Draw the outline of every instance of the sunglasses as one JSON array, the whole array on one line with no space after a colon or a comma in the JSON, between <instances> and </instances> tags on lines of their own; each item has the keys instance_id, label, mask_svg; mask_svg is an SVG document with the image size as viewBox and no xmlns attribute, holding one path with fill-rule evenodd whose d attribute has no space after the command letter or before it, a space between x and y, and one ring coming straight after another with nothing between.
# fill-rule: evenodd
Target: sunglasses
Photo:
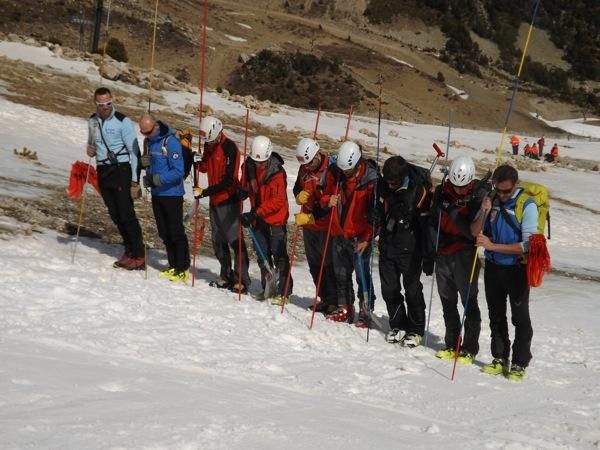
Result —
<instances>
[{"instance_id":1,"label":"sunglasses","mask_svg":"<svg viewBox=\"0 0 600 450\"><path fill-rule=\"evenodd\" d=\"M513 185L512 187L511 187L507 189L497 189L499 188L495 187L496 192L500 194L508 195L509 194L513 191L514 187Z\"/></svg>"},{"instance_id":2,"label":"sunglasses","mask_svg":"<svg viewBox=\"0 0 600 450\"><path fill-rule=\"evenodd\" d=\"M96 106L99 107L108 107L112 106L112 101L108 101L106 102L96 102Z\"/></svg>"},{"instance_id":3,"label":"sunglasses","mask_svg":"<svg viewBox=\"0 0 600 450\"><path fill-rule=\"evenodd\" d=\"M151 135L154 130L155 126L152 126L151 129L150 129L147 131L140 130L140 133L145 136Z\"/></svg>"}]
</instances>

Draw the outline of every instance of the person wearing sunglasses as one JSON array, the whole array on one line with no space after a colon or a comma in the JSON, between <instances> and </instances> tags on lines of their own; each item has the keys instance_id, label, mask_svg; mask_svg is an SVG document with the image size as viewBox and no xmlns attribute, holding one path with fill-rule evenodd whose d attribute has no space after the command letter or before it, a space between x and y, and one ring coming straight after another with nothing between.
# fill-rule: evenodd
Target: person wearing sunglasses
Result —
<instances>
[{"instance_id":1,"label":"person wearing sunglasses","mask_svg":"<svg viewBox=\"0 0 600 450\"><path fill-rule=\"evenodd\" d=\"M159 236L165 245L167 256L168 266L159 273L171 281L186 283L189 276L190 257L188 242L183 223L184 169L184 158L181 144L174 131L149 113L144 113L139 122L140 133L145 136L143 148L144 152L141 163L146 172L143 181L144 187L151 189L153 211Z\"/></svg>"},{"instance_id":2,"label":"person wearing sunglasses","mask_svg":"<svg viewBox=\"0 0 600 450\"><path fill-rule=\"evenodd\" d=\"M88 120L87 156L96 158L97 170L100 192L112 220L116 225L124 243L124 254L113 263L113 267L131 270L141 270L145 268L145 252L141 228L135 212L133 200L142 196L139 184L140 168L138 164L140 153L135 127L129 118L115 109L110 89L101 86L94 92L95 112Z\"/></svg>"},{"instance_id":3,"label":"person wearing sunglasses","mask_svg":"<svg viewBox=\"0 0 600 450\"><path fill-rule=\"evenodd\" d=\"M478 281L480 266L478 259L473 269L475 237L481 232L486 215L482 207L482 202L491 189L488 181L475 179L475 166L472 158L462 155L454 158L442 183L436 187L430 212L429 230L432 242L437 250L435 269L435 278L442 307L445 327L444 348L436 352L435 356L444 360L453 360L461 327L461 319L458 306L459 295L463 306L468 302L464 325L465 331L464 338L457 361L463 364L471 364L479 350L479 339L481 327L481 315L478 303ZM489 198L486 204L489 211Z\"/></svg>"},{"instance_id":4,"label":"person wearing sunglasses","mask_svg":"<svg viewBox=\"0 0 600 450\"><path fill-rule=\"evenodd\" d=\"M530 290L527 278L527 266L523 262L522 256L528 253L530 235L537 233L538 223L538 214L537 207L533 199L527 199L524 204L522 217L519 222L515 213L517 200L524 190L518 186L518 171L511 166L506 164L497 167L492 176L495 191L489 219L484 228L484 233L477 236L476 244L485 249L485 266L484 273L485 291L490 321L492 362L483 366L482 372L494 375L505 374L510 380L519 381L524 377L526 368L532 358L531 345L533 333L529 310L529 296ZM511 321L515 328L511 354L510 340L507 319L507 297L511 308Z\"/></svg>"}]
</instances>

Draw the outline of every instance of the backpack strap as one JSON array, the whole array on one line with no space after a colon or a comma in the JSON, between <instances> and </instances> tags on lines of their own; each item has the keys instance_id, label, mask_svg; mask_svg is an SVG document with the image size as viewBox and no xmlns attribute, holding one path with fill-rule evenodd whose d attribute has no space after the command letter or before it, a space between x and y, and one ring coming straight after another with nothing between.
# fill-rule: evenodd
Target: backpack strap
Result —
<instances>
[{"instance_id":1,"label":"backpack strap","mask_svg":"<svg viewBox=\"0 0 600 450\"><path fill-rule=\"evenodd\" d=\"M500 209L500 212L507 223L517 234L521 235L521 231L520 227L517 226L511 216L505 208L501 205L499 205Z\"/></svg>"},{"instance_id":2,"label":"backpack strap","mask_svg":"<svg viewBox=\"0 0 600 450\"><path fill-rule=\"evenodd\" d=\"M102 124L98 120L98 128L100 131L101 138L106 148L107 152L107 158L101 160L97 160L97 163L101 163L104 164L107 160L111 163L110 165L118 164L117 157L123 154L123 150L127 151L124 153L128 153L127 148L125 145L116 153L112 152L105 139L102 129Z\"/></svg>"}]
</instances>

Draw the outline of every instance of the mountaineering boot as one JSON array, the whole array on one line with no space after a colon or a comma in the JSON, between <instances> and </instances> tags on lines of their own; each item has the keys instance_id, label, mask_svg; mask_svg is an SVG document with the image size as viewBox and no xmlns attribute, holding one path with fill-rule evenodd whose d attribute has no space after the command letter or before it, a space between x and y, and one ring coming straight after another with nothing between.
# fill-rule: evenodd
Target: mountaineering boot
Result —
<instances>
[{"instance_id":1,"label":"mountaineering boot","mask_svg":"<svg viewBox=\"0 0 600 450\"><path fill-rule=\"evenodd\" d=\"M525 372L525 368L521 366L513 364L510 371L506 374L506 378L509 380L514 381L520 381L524 378Z\"/></svg>"},{"instance_id":2,"label":"mountaineering boot","mask_svg":"<svg viewBox=\"0 0 600 450\"><path fill-rule=\"evenodd\" d=\"M359 304L359 309L358 320L355 322L355 326L359 328L369 328L369 316L367 308L366 302L360 301Z\"/></svg>"},{"instance_id":3,"label":"mountaineering boot","mask_svg":"<svg viewBox=\"0 0 600 450\"><path fill-rule=\"evenodd\" d=\"M216 287L222 289L226 289L230 290L232 286L231 282L220 277L218 279L213 281L209 282L209 286L214 287Z\"/></svg>"},{"instance_id":4,"label":"mountaineering boot","mask_svg":"<svg viewBox=\"0 0 600 450\"><path fill-rule=\"evenodd\" d=\"M465 351L461 351L457 359L457 362L465 365L472 364L474 359L474 355L471 353Z\"/></svg>"},{"instance_id":5,"label":"mountaineering boot","mask_svg":"<svg viewBox=\"0 0 600 450\"><path fill-rule=\"evenodd\" d=\"M401 339L400 344L401 346L409 348L414 348L420 345L422 340L422 336L412 332L411 332L409 333L408 333Z\"/></svg>"},{"instance_id":6,"label":"mountaineering boot","mask_svg":"<svg viewBox=\"0 0 600 450\"><path fill-rule=\"evenodd\" d=\"M119 259L113 262L113 267L116 268L124 268L124 266L129 257L125 252Z\"/></svg>"},{"instance_id":7,"label":"mountaineering boot","mask_svg":"<svg viewBox=\"0 0 600 450\"><path fill-rule=\"evenodd\" d=\"M353 305L341 305L334 311L326 316L326 319L337 322L343 322L352 323L354 318L354 309Z\"/></svg>"},{"instance_id":8,"label":"mountaineering boot","mask_svg":"<svg viewBox=\"0 0 600 450\"><path fill-rule=\"evenodd\" d=\"M401 330L397 328L394 328L387 333L385 337L387 343L396 344L400 343L402 339L401 334Z\"/></svg>"},{"instance_id":9,"label":"mountaineering boot","mask_svg":"<svg viewBox=\"0 0 600 450\"><path fill-rule=\"evenodd\" d=\"M273 297L271 301L271 304L274 305L281 306L288 303L288 298L281 295L276 295L278 296Z\"/></svg>"},{"instance_id":10,"label":"mountaineering boot","mask_svg":"<svg viewBox=\"0 0 600 450\"><path fill-rule=\"evenodd\" d=\"M435 353L435 356L443 360L450 360L454 358L455 356L455 349L449 347L440 350Z\"/></svg>"},{"instance_id":11,"label":"mountaineering boot","mask_svg":"<svg viewBox=\"0 0 600 450\"><path fill-rule=\"evenodd\" d=\"M179 272L175 272L169 277L169 281L186 283L188 280L189 276L189 272L188 270L184 270Z\"/></svg>"},{"instance_id":12,"label":"mountaineering boot","mask_svg":"<svg viewBox=\"0 0 600 450\"><path fill-rule=\"evenodd\" d=\"M233 284L231 288L232 292L236 293L247 294L248 292L247 288L246 287L243 283L241 285L237 282Z\"/></svg>"},{"instance_id":13,"label":"mountaineering boot","mask_svg":"<svg viewBox=\"0 0 600 450\"><path fill-rule=\"evenodd\" d=\"M162 277L170 278L175 272L175 268L171 267L169 267L164 269L159 272L159 276L164 276Z\"/></svg>"},{"instance_id":14,"label":"mountaineering boot","mask_svg":"<svg viewBox=\"0 0 600 450\"><path fill-rule=\"evenodd\" d=\"M266 300L265 294L264 291L257 293L255 297L255 298L257 301L261 301L261 302Z\"/></svg>"},{"instance_id":15,"label":"mountaineering boot","mask_svg":"<svg viewBox=\"0 0 600 450\"><path fill-rule=\"evenodd\" d=\"M319 301L316 306L315 311L315 312L320 313L324 313L322 314L327 315L331 313L337 309L337 305L333 304L330 304L323 301ZM308 309L312 310L313 306L311 305Z\"/></svg>"},{"instance_id":16,"label":"mountaineering boot","mask_svg":"<svg viewBox=\"0 0 600 450\"><path fill-rule=\"evenodd\" d=\"M486 364L481 367L481 372L491 375L498 375L506 372L507 364L503 359L496 358L490 363Z\"/></svg>"},{"instance_id":17,"label":"mountaineering boot","mask_svg":"<svg viewBox=\"0 0 600 450\"><path fill-rule=\"evenodd\" d=\"M145 259L142 255L142 257L137 257L127 258L127 259L123 264L122 268L126 269L127 270L144 270L145 268Z\"/></svg>"}]
</instances>

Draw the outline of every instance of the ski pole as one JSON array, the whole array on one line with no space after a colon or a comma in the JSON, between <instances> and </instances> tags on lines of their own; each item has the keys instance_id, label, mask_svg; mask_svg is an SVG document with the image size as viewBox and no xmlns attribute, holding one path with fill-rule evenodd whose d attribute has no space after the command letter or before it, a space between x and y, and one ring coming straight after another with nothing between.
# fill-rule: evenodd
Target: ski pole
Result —
<instances>
[{"instance_id":1,"label":"ski pole","mask_svg":"<svg viewBox=\"0 0 600 450\"><path fill-rule=\"evenodd\" d=\"M273 279L275 277L273 268L270 262L267 258L255 234L254 230L252 226L248 226L248 231L251 238L254 244L256 250L259 256L263 261L265 265L265 268L267 272L269 277L265 277L266 284L278 281ZM266 292L266 286L265 289Z\"/></svg>"},{"instance_id":2,"label":"ski pole","mask_svg":"<svg viewBox=\"0 0 600 450\"><path fill-rule=\"evenodd\" d=\"M243 202L245 201L240 199L239 206L239 213L238 252L238 301L241 301L243 265L243 257L242 253L243 243L243 227L241 221L241 216L243 212ZM240 167L245 163L247 152L247 145L249 122L249 109L247 109L246 114L244 138L244 147L243 158L240 163ZM245 180L245 169L241 176L240 186L243 187Z\"/></svg>"},{"instance_id":3,"label":"ski pole","mask_svg":"<svg viewBox=\"0 0 600 450\"><path fill-rule=\"evenodd\" d=\"M424 339L424 345L426 346L428 342L429 330L432 308L432 302L435 283L437 264L436 260L434 258L434 262L432 276L432 282L429 301L426 328ZM450 109L449 114L448 131L445 156L447 162L448 159L450 146L450 140L452 125L452 113ZM442 210L439 211L435 247L436 256L439 249L439 241L441 230L441 220ZM439 147L434 142L433 146L437 153L436 157L430 169L430 173L433 173L433 170L440 156L444 156L444 154ZM440 184L443 186L447 173L445 173Z\"/></svg>"}]
</instances>

